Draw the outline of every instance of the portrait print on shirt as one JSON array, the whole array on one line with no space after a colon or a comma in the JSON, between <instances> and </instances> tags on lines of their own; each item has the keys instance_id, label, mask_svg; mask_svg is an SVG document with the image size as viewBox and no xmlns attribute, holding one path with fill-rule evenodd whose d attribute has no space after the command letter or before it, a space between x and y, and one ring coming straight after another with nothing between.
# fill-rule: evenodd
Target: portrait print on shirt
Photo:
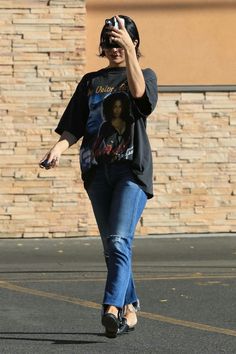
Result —
<instances>
[{"instance_id":1,"label":"portrait print on shirt","mask_svg":"<svg viewBox=\"0 0 236 354\"><path fill-rule=\"evenodd\" d=\"M130 110L130 100L128 94L124 92L117 92L111 94L104 99L102 109L103 122L100 126L98 135L93 146L93 153L94 157L97 162L101 161L111 162L125 160L132 160L133 154L133 121Z\"/></svg>"},{"instance_id":2,"label":"portrait print on shirt","mask_svg":"<svg viewBox=\"0 0 236 354\"><path fill-rule=\"evenodd\" d=\"M97 165L98 161L104 161L111 162L123 160L132 160L133 156L133 117L131 113L131 109L130 98L128 94L126 85L124 83L119 86L119 91L111 92L98 92L96 87L90 91L89 98L90 115L89 115L86 127L87 133L87 138L84 140L80 150L80 160L82 171L88 171L93 165Z\"/></svg>"}]
</instances>

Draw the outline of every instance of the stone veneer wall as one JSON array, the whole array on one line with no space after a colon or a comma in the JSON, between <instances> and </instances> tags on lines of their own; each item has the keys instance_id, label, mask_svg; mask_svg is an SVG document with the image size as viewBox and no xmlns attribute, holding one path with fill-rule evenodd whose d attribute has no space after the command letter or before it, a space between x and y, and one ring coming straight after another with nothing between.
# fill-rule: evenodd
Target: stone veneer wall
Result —
<instances>
[{"instance_id":1,"label":"stone veneer wall","mask_svg":"<svg viewBox=\"0 0 236 354\"><path fill-rule=\"evenodd\" d=\"M151 120L148 129L150 134L154 160L155 198L151 200L143 216L142 225L147 228L147 232L155 233L195 233L218 232L236 232L236 97L236 92L206 92L204 93L192 93L160 94L158 107Z\"/></svg>"},{"instance_id":2,"label":"stone veneer wall","mask_svg":"<svg viewBox=\"0 0 236 354\"><path fill-rule=\"evenodd\" d=\"M53 131L62 113L83 73L85 61L85 25L86 13L84 0L36 0L16 1L0 0L0 156L0 237L62 237L92 235L98 234L91 207L81 182L78 158L78 145L67 151L61 160L61 166L55 170L45 171L38 168L38 161L58 137ZM152 146L154 165L154 181L155 197L149 201L137 229L138 234L198 233L207 232L236 232L236 93L229 92L215 93L205 93L160 93L158 107L149 119L148 130Z\"/></svg>"}]
</instances>

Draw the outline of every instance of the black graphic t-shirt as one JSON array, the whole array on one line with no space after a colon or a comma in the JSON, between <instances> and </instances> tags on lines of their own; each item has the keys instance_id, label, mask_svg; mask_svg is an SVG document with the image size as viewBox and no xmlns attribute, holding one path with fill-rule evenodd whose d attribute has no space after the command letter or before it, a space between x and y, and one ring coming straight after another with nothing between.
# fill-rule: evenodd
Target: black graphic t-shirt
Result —
<instances>
[{"instance_id":1,"label":"black graphic t-shirt","mask_svg":"<svg viewBox=\"0 0 236 354\"><path fill-rule=\"evenodd\" d=\"M80 162L83 180L86 186L91 180L96 167L100 162L113 163L120 161L130 161L135 176L142 189L146 192L149 198L153 196L152 185L152 162L151 151L146 131L146 118L154 110L157 100L157 82L155 73L150 69L143 70L146 86L146 90L144 96L138 99L134 99L129 92L125 68L106 68L95 72L86 74L79 83L76 90L69 103L55 131L61 135L64 131L68 131L79 139L83 136L83 139L80 150Z\"/></svg>"}]
</instances>

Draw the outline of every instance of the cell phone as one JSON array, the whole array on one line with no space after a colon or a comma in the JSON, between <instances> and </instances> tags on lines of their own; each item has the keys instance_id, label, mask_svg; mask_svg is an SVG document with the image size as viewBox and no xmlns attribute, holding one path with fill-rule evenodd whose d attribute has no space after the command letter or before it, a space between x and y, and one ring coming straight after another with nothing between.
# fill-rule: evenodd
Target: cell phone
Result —
<instances>
[{"instance_id":1,"label":"cell phone","mask_svg":"<svg viewBox=\"0 0 236 354\"><path fill-rule=\"evenodd\" d=\"M119 29L119 24L116 18L114 18L115 23L114 26L115 28ZM125 19L123 18L119 18L121 23L122 23L123 26L125 26Z\"/></svg>"},{"instance_id":2,"label":"cell phone","mask_svg":"<svg viewBox=\"0 0 236 354\"><path fill-rule=\"evenodd\" d=\"M105 20L105 24L108 26L112 26L116 28L117 29L119 29L119 24L116 18L117 17L113 17L110 19ZM125 20L122 18L120 18L120 22L121 21L124 26L125 24Z\"/></svg>"},{"instance_id":3,"label":"cell phone","mask_svg":"<svg viewBox=\"0 0 236 354\"><path fill-rule=\"evenodd\" d=\"M51 162L49 163L47 159L45 160L40 163L40 167L48 169L51 167Z\"/></svg>"}]
</instances>

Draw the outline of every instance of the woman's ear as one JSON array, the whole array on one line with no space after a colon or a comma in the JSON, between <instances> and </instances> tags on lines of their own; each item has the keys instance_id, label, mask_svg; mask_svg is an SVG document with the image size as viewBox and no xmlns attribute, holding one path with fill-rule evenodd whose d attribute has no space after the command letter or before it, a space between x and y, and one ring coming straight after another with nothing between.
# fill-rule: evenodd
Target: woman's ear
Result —
<instances>
[{"instance_id":1,"label":"woman's ear","mask_svg":"<svg viewBox=\"0 0 236 354\"><path fill-rule=\"evenodd\" d=\"M134 40L133 42L135 47L137 46L138 42L138 40Z\"/></svg>"}]
</instances>

